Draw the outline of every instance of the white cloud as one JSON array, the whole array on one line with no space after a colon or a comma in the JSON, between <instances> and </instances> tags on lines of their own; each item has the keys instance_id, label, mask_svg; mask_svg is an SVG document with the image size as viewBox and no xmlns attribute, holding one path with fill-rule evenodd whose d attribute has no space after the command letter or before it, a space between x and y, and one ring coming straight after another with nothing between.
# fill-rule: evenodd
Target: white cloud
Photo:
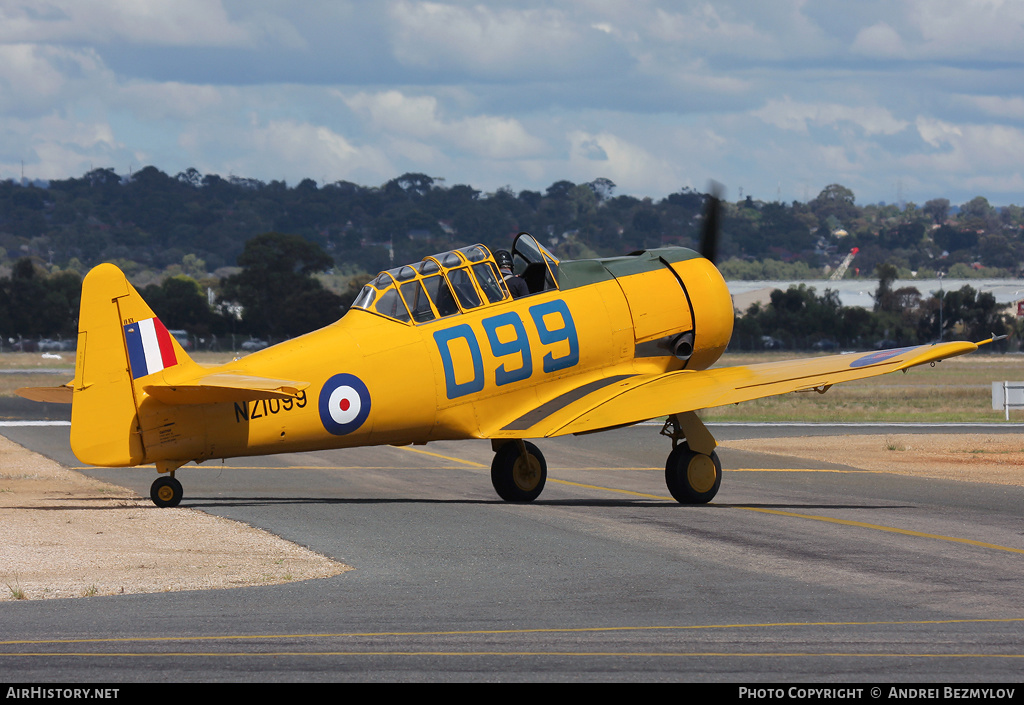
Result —
<instances>
[{"instance_id":1,"label":"white cloud","mask_svg":"<svg viewBox=\"0 0 1024 705\"><path fill-rule=\"evenodd\" d=\"M744 53L752 51L775 53L777 49L771 36L763 32L752 23L731 17L709 3L703 3L684 12L669 11L659 8L655 9L649 28L650 35L663 41L684 43L687 47L700 46L728 46L739 49Z\"/></svg>"},{"instance_id":2,"label":"white cloud","mask_svg":"<svg viewBox=\"0 0 1024 705\"><path fill-rule=\"evenodd\" d=\"M830 103L817 104L795 102L787 96L780 100L770 100L761 108L751 113L765 122L781 129L804 133L808 132L810 126L822 126L841 127L845 125L855 125L866 135L895 134L910 126L908 122L895 118L888 109L876 106L845 105Z\"/></svg>"},{"instance_id":3,"label":"white cloud","mask_svg":"<svg viewBox=\"0 0 1024 705\"><path fill-rule=\"evenodd\" d=\"M443 70L465 75L512 78L535 76L542 80L584 72L590 73L601 70L600 56L603 48L611 47L608 27L595 27L589 22L581 23L562 10L525 8L491 7L483 3L467 6L445 3L396 0L388 6L392 26L392 47L395 58L404 66L424 70Z\"/></svg>"},{"instance_id":4,"label":"white cloud","mask_svg":"<svg viewBox=\"0 0 1024 705\"><path fill-rule=\"evenodd\" d=\"M968 104L994 118L1004 118L1014 120L1024 120L1024 98L1017 96L1008 97L992 95L973 96L969 95L954 96L959 100Z\"/></svg>"},{"instance_id":5,"label":"white cloud","mask_svg":"<svg viewBox=\"0 0 1024 705\"><path fill-rule=\"evenodd\" d=\"M975 124L957 125L933 119L922 118L917 121L917 129L923 140L936 151L912 157L909 161L917 167L966 174L991 174L1006 170L1017 171L1024 162L1024 131L1017 128L1003 125L979 125Z\"/></svg>"},{"instance_id":6,"label":"white cloud","mask_svg":"<svg viewBox=\"0 0 1024 705\"><path fill-rule=\"evenodd\" d=\"M755 57L765 59L813 55L831 51L827 38L818 26L804 14L805 0L777 0L765 4L702 2L666 3L671 9L656 6L645 19L646 24L642 34L657 41L670 43L693 56Z\"/></svg>"},{"instance_id":7,"label":"white cloud","mask_svg":"<svg viewBox=\"0 0 1024 705\"><path fill-rule=\"evenodd\" d=\"M98 56L90 49L72 49L59 46L42 46L22 43L12 44L0 44L0 107L0 114L22 115L49 112L70 97L78 97L97 87L97 83L106 83L110 77Z\"/></svg>"},{"instance_id":8,"label":"white cloud","mask_svg":"<svg viewBox=\"0 0 1024 705\"><path fill-rule=\"evenodd\" d=\"M346 180L368 183L381 183L395 176L395 167L377 147L356 146L343 136L324 126L302 121L285 119L262 122L255 116L251 116L249 127L232 138L223 134L191 134L183 137L196 151L215 150L229 140L235 143L228 158L233 173L247 176L258 174L265 178L290 179L296 181L302 178L325 178L329 181ZM275 165L269 171L267 164Z\"/></svg>"},{"instance_id":9,"label":"white cloud","mask_svg":"<svg viewBox=\"0 0 1024 705\"><path fill-rule=\"evenodd\" d=\"M78 0L7 0L0 10L0 42L91 42L104 43L117 40L140 44L236 46L248 43L252 38L245 28L230 20L219 0L93 0L89 2Z\"/></svg>"},{"instance_id":10,"label":"white cloud","mask_svg":"<svg viewBox=\"0 0 1024 705\"><path fill-rule=\"evenodd\" d=\"M94 166L107 166L110 158L124 154L124 145L117 140L110 125L103 122L89 122L67 119L55 114L26 120L9 119L4 121L0 134L0 144L6 143L18 146L26 164L26 175L31 178L60 179L84 173ZM7 173L18 173L21 163L0 165Z\"/></svg>"},{"instance_id":11,"label":"white cloud","mask_svg":"<svg viewBox=\"0 0 1024 705\"><path fill-rule=\"evenodd\" d=\"M973 57L1001 55L1019 59L1021 45L1024 41L1024 4L1015 0L910 0L906 15L922 39L920 50L923 55L938 57Z\"/></svg>"},{"instance_id":12,"label":"white cloud","mask_svg":"<svg viewBox=\"0 0 1024 705\"><path fill-rule=\"evenodd\" d=\"M890 200L896 180L925 189L914 200L953 195L967 184L1011 185L1020 171L1024 102L1019 47L1024 45L1024 2L1004 0L863 0L857 3L793 0L753 3L743 0L574 0L570 2L471 0L357 2L350 0L88 0L0 0L0 156L0 178L18 177L21 156L32 176L68 177L94 166L114 166L121 172L144 157L169 174L192 165L207 172L271 179L336 178L379 184L405 171L420 171L485 190L500 186L536 190L560 179L612 178L622 193L659 197L688 183L702 189L710 176L761 197L774 197L789 182L791 197L812 196L826 184L849 179L863 201Z\"/></svg>"},{"instance_id":13,"label":"white cloud","mask_svg":"<svg viewBox=\"0 0 1024 705\"><path fill-rule=\"evenodd\" d=\"M622 193L666 193L678 190L681 179L676 167L664 152L657 156L641 146L611 133L592 133L580 130L573 130L566 135L570 143L568 165L572 178L581 183L600 177L609 178L619 186Z\"/></svg>"},{"instance_id":14,"label":"white cloud","mask_svg":"<svg viewBox=\"0 0 1024 705\"><path fill-rule=\"evenodd\" d=\"M366 118L371 129L395 137L425 140L437 140L448 146L485 159L513 159L534 156L543 151L545 146L543 141L530 135L517 119L500 116L480 115L449 119L442 116L438 100L432 96L407 96L398 91L387 91L379 93L361 93L342 98L350 109Z\"/></svg>"},{"instance_id":15,"label":"white cloud","mask_svg":"<svg viewBox=\"0 0 1024 705\"><path fill-rule=\"evenodd\" d=\"M110 96L111 104L132 112L144 121L185 121L202 119L212 113L222 111L226 105L237 104L241 93L235 89L228 89L212 86L199 86L175 82L153 83L136 81L120 87Z\"/></svg>"},{"instance_id":16,"label":"white cloud","mask_svg":"<svg viewBox=\"0 0 1024 705\"><path fill-rule=\"evenodd\" d=\"M875 58L893 58L905 56L906 52L902 39L895 29L885 22L880 22L860 31L854 40L851 48L853 52Z\"/></svg>"},{"instance_id":17,"label":"white cloud","mask_svg":"<svg viewBox=\"0 0 1024 705\"><path fill-rule=\"evenodd\" d=\"M958 139L963 137L963 131L959 126L941 121L933 118L921 117L916 120L916 128L922 139L927 143L933 147L937 147L954 142Z\"/></svg>"}]
</instances>

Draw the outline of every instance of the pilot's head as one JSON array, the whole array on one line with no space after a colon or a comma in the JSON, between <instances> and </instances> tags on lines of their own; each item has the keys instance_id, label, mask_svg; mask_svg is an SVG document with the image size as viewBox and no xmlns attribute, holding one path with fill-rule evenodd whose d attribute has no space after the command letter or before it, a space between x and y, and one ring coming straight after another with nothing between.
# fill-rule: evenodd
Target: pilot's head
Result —
<instances>
[{"instance_id":1,"label":"pilot's head","mask_svg":"<svg viewBox=\"0 0 1024 705\"><path fill-rule=\"evenodd\" d=\"M510 272L512 271L513 263L511 254L505 250L496 250L494 253L494 258L500 270Z\"/></svg>"}]
</instances>

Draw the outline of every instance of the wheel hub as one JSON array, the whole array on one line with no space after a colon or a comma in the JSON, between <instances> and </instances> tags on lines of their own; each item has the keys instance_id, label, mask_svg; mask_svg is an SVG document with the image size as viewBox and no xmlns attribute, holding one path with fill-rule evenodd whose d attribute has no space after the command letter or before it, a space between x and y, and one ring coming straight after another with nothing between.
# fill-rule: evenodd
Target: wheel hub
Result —
<instances>
[{"instance_id":1,"label":"wheel hub","mask_svg":"<svg viewBox=\"0 0 1024 705\"><path fill-rule=\"evenodd\" d=\"M693 490L699 493L709 492L715 484L717 474L715 465L711 457L701 454L696 454L690 461L687 468L687 479L689 484Z\"/></svg>"},{"instance_id":2,"label":"wheel hub","mask_svg":"<svg viewBox=\"0 0 1024 705\"><path fill-rule=\"evenodd\" d=\"M169 502L173 499L174 495L174 490L171 486L167 485L163 485L157 490L157 494L161 501Z\"/></svg>"},{"instance_id":3,"label":"wheel hub","mask_svg":"<svg viewBox=\"0 0 1024 705\"><path fill-rule=\"evenodd\" d=\"M519 489L525 491L532 491L537 485L541 476L541 470L539 461L530 454L522 455L515 461L512 474L513 480Z\"/></svg>"}]
</instances>

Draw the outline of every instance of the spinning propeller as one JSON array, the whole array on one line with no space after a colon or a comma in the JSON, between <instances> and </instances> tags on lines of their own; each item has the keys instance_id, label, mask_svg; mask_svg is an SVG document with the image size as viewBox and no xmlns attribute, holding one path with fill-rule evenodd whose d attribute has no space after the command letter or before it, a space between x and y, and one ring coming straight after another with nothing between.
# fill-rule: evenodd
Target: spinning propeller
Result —
<instances>
[{"instance_id":1,"label":"spinning propeller","mask_svg":"<svg viewBox=\"0 0 1024 705\"><path fill-rule=\"evenodd\" d=\"M712 263L716 263L718 239L721 225L721 200L724 188L720 183L712 181L709 186L709 191L707 195L703 222L701 242L701 254Z\"/></svg>"}]
</instances>

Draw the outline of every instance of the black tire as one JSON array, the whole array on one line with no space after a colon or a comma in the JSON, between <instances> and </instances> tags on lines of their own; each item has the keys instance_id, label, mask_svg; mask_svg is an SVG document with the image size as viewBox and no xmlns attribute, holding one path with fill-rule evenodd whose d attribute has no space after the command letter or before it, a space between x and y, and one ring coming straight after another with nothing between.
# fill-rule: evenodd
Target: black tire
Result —
<instances>
[{"instance_id":1,"label":"black tire","mask_svg":"<svg viewBox=\"0 0 1024 705\"><path fill-rule=\"evenodd\" d=\"M710 502L716 495L720 487L722 476L722 467L716 452L712 452L710 456L692 451L686 443L682 443L673 450L666 463L666 483L670 493L680 504L702 504Z\"/></svg>"},{"instance_id":2,"label":"black tire","mask_svg":"<svg viewBox=\"0 0 1024 705\"><path fill-rule=\"evenodd\" d=\"M151 486L151 499L156 506L161 508L178 506L183 496L183 489L181 483L173 477L167 476L163 476L156 479Z\"/></svg>"},{"instance_id":3,"label":"black tire","mask_svg":"<svg viewBox=\"0 0 1024 705\"><path fill-rule=\"evenodd\" d=\"M537 447L529 442L524 443L528 454L525 458L520 453L518 442L509 442L499 448L494 457L491 468L492 483L498 495L507 502L530 502L537 498L543 490L546 480L547 471L545 459Z\"/></svg>"}]
</instances>

